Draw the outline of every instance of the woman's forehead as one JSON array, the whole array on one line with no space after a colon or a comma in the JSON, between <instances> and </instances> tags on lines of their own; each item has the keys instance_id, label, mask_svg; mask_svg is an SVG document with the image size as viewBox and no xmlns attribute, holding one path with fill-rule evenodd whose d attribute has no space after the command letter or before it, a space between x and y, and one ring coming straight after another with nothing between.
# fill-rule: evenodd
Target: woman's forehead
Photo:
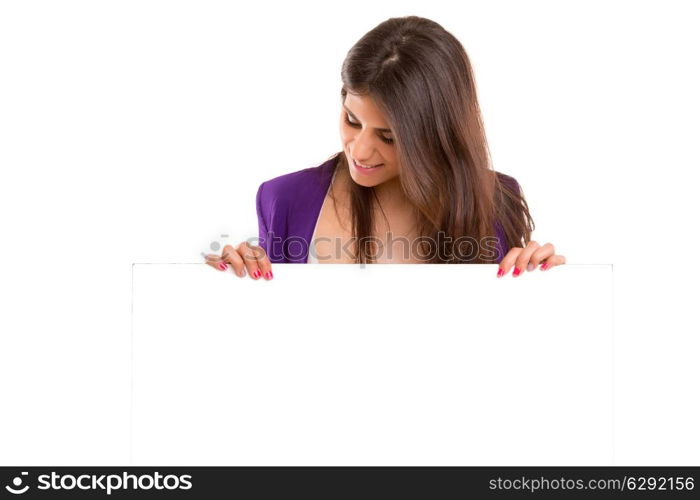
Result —
<instances>
[{"instance_id":1,"label":"woman's forehead","mask_svg":"<svg viewBox=\"0 0 700 500\"><path fill-rule=\"evenodd\" d=\"M343 104L344 109L351 115L362 122L367 124L372 128L385 132L392 132L386 122L385 118L372 99L368 96L361 96L348 93Z\"/></svg>"}]
</instances>

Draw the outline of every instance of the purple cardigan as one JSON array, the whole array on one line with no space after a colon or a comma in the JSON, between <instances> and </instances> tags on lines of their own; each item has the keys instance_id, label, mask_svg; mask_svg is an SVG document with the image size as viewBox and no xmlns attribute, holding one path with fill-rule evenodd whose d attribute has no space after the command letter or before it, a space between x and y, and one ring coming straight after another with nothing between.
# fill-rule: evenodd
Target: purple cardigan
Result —
<instances>
[{"instance_id":1,"label":"purple cardigan","mask_svg":"<svg viewBox=\"0 0 700 500\"><path fill-rule=\"evenodd\" d=\"M259 186L256 197L256 206L259 228L259 243L264 249L272 263L306 263L309 247L320 211L331 181L336 158L334 157L316 167L312 167L279 176L264 182ZM495 261L500 262L507 251L505 234L499 222L495 230L499 255ZM518 184L512 177L504 176L508 180Z\"/></svg>"}]
</instances>

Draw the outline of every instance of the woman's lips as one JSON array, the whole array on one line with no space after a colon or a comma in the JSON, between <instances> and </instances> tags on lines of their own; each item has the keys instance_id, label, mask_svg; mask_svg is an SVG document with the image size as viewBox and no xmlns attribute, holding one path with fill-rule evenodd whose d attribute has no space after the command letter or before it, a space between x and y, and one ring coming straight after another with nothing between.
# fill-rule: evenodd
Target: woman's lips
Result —
<instances>
[{"instance_id":1,"label":"woman's lips","mask_svg":"<svg viewBox=\"0 0 700 500\"><path fill-rule=\"evenodd\" d=\"M357 164L355 160L353 160L353 165L358 172L367 174L375 171L379 169L384 166L384 163L380 164L367 168L361 166Z\"/></svg>"}]
</instances>

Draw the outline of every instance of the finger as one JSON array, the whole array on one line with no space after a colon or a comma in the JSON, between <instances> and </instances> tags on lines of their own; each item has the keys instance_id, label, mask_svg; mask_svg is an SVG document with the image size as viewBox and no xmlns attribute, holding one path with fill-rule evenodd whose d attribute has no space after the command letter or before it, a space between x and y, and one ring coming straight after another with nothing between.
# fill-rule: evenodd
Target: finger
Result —
<instances>
[{"instance_id":1,"label":"finger","mask_svg":"<svg viewBox=\"0 0 700 500\"><path fill-rule=\"evenodd\" d=\"M264 278L268 281L272 279L272 264L263 247L257 246L259 247L255 247L257 255L258 262L258 266Z\"/></svg>"},{"instance_id":2,"label":"finger","mask_svg":"<svg viewBox=\"0 0 700 500\"><path fill-rule=\"evenodd\" d=\"M261 246L249 244L248 247L257 261L258 268L261 274L265 279L269 281L273 278L272 268L271 263L265 251Z\"/></svg>"},{"instance_id":3,"label":"finger","mask_svg":"<svg viewBox=\"0 0 700 500\"><path fill-rule=\"evenodd\" d=\"M205 256L205 264L206 264L220 271L224 271L228 269L228 265L224 262L222 260L220 256L211 254Z\"/></svg>"},{"instance_id":4,"label":"finger","mask_svg":"<svg viewBox=\"0 0 700 500\"><path fill-rule=\"evenodd\" d=\"M513 266L517 258L524 249L521 247L513 247L508 251L499 264L497 276L499 278L507 274Z\"/></svg>"},{"instance_id":5,"label":"finger","mask_svg":"<svg viewBox=\"0 0 700 500\"><path fill-rule=\"evenodd\" d=\"M529 261L527 264L527 270L532 271L542 262L546 259L555 254L554 246L550 243L546 243L538 248L531 256Z\"/></svg>"},{"instance_id":6,"label":"finger","mask_svg":"<svg viewBox=\"0 0 700 500\"><path fill-rule=\"evenodd\" d=\"M519 254L514 264L513 277L518 277L527 267L527 265L533 253L541 247L535 240L531 240Z\"/></svg>"},{"instance_id":7,"label":"finger","mask_svg":"<svg viewBox=\"0 0 700 500\"><path fill-rule=\"evenodd\" d=\"M220 271L226 271L228 268L228 264L222 261L217 262L213 261L207 261L206 264Z\"/></svg>"},{"instance_id":8,"label":"finger","mask_svg":"<svg viewBox=\"0 0 700 500\"><path fill-rule=\"evenodd\" d=\"M257 260L258 267L261 271L262 275L266 280L270 280L273 278L272 269L271 263L265 251L261 246L251 245L250 249L251 248Z\"/></svg>"},{"instance_id":9,"label":"finger","mask_svg":"<svg viewBox=\"0 0 700 500\"><path fill-rule=\"evenodd\" d=\"M234 274L239 277L244 277L246 273L244 263L240 256L233 246L227 244L222 250L222 254L221 258L224 263L230 264L233 269Z\"/></svg>"},{"instance_id":10,"label":"finger","mask_svg":"<svg viewBox=\"0 0 700 500\"><path fill-rule=\"evenodd\" d=\"M562 255L552 255L544 261L540 267L540 270L544 271L556 266L565 264L567 259Z\"/></svg>"},{"instance_id":11,"label":"finger","mask_svg":"<svg viewBox=\"0 0 700 500\"><path fill-rule=\"evenodd\" d=\"M256 253L254 246L245 241L236 246L236 251L240 257L250 277L256 280L262 276L262 272L260 269Z\"/></svg>"}]
</instances>

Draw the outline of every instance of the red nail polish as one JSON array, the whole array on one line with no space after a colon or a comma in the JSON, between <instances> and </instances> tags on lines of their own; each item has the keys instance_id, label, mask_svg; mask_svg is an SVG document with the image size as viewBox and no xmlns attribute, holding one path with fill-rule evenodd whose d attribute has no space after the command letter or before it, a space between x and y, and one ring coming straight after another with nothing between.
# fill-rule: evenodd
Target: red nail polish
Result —
<instances>
[{"instance_id":1,"label":"red nail polish","mask_svg":"<svg viewBox=\"0 0 700 500\"><path fill-rule=\"evenodd\" d=\"M253 274L254 278L257 278L261 276L261 272L258 268Z\"/></svg>"},{"instance_id":2,"label":"red nail polish","mask_svg":"<svg viewBox=\"0 0 700 500\"><path fill-rule=\"evenodd\" d=\"M497 274L497 278L498 276L499 278L504 274L504 270L501 268L500 267Z\"/></svg>"},{"instance_id":3,"label":"red nail polish","mask_svg":"<svg viewBox=\"0 0 700 500\"><path fill-rule=\"evenodd\" d=\"M513 276L515 277L520 276L518 275L522 272L521 271L520 269L516 267L513 272Z\"/></svg>"},{"instance_id":4,"label":"red nail polish","mask_svg":"<svg viewBox=\"0 0 700 500\"><path fill-rule=\"evenodd\" d=\"M269 271L265 273L265 278L268 279L268 280L273 278L272 272L270 271Z\"/></svg>"},{"instance_id":5,"label":"red nail polish","mask_svg":"<svg viewBox=\"0 0 700 500\"><path fill-rule=\"evenodd\" d=\"M218 267L222 270L226 270L227 268L227 264L223 263L220 263Z\"/></svg>"},{"instance_id":6,"label":"red nail polish","mask_svg":"<svg viewBox=\"0 0 700 500\"><path fill-rule=\"evenodd\" d=\"M542 270L546 270L549 266L547 262L546 262L544 263L540 266L541 271Z\"/></svg>"}]
</instances>

